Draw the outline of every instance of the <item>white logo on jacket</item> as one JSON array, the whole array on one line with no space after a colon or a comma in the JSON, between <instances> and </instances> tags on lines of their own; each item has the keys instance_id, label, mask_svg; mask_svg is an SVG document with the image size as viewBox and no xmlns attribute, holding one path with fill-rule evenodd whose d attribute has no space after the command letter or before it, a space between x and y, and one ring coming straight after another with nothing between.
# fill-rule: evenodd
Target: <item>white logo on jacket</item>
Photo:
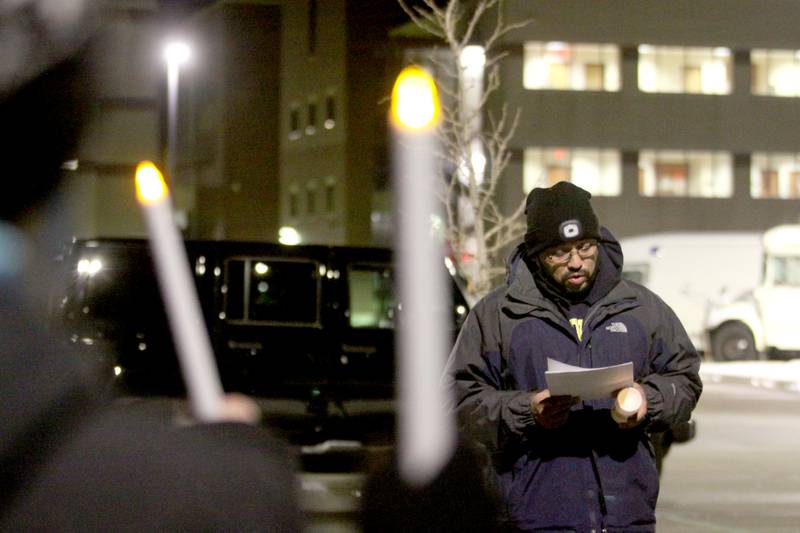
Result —
<instances>
[{"instance_id":1,"label":"white logo on jacket","mask_svg":"<svg viewBox=\"0 0 800 533\"><path fill-rule=\"evenodd\" d=\"M627 328L625 324L621 322L613 322L609 325L605 327L606 330L610 332L621 333L626 333L628 332Z\"/></svg>"}]
</instances>

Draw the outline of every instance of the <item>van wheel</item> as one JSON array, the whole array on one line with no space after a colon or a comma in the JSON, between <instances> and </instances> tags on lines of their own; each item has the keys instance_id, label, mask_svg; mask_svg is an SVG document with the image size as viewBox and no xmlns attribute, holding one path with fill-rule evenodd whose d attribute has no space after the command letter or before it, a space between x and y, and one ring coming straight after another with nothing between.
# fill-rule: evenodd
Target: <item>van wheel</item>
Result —
<instances>
[{"instance_id":1,"label":"van wheel","mask_svg":"<svg viewBox=\"0 0 800 533\"><path fill-rule=\"evenodd\" d=\"M753 336L749 328L741 323L736 322L723 325L712 334L712 355L715 360L726 361L752 360L757 359L757 353L755 348Z\"/></svg>"}]
</instances>

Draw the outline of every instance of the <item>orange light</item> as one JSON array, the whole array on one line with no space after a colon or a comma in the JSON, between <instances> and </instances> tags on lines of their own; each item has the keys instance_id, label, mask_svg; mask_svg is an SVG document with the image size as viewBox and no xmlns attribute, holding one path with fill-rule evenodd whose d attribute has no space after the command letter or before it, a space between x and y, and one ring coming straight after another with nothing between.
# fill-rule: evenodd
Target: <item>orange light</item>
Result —
<instances>
[{"instance_id":1,"label":"orange light","mask_svg":"<svg viewBox=\"0 0 800 533\"><path fill-rule=\"evenodd\" d=\"M437 89L432 77L422 68L415 66L409 66L402 70L395 83L392 94L391 116L395 124L411 130L424 130L432 128L437 123L440 113L440 107Z\"/></svg>"},{"instance_id":2,"label":"orange light","mask_svg":"<svg viewBox=\"0 0 800 533\"><path fill-rule=\"evenodd\" d=\"M168 197L169 192L162 174L153 162L147 161L142 161L137 167L135 177L137 196L138 201L144 205L150 205L162 202Z\"/></svg>"}]
</instances>

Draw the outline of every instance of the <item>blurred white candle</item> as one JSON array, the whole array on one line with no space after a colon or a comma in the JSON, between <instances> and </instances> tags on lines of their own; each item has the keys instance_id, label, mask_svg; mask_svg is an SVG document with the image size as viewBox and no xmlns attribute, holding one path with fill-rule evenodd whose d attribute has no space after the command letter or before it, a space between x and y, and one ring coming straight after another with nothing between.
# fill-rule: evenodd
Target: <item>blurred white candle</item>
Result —
<instances>
[{"instance_id":1,"label":"blurred white candle","mask_svg":"<svg viewBox=\"0 0 800 533\"><path fill-rule=\"evenodd\" d=\"M193 416L200 421L212 422L223 419L224 392L222 388L196 290L192 280L183 240L173 219L169 191L161 173L153 163L146 161L139 164L136 171L137 198L143 210L158 279L188 396Z\"/></svg>"},{"instance_id":2,"label":"blurred white candle","mask_svg":"<svg viewBox=\"0 0 800 533\"><path fill-rule=\"evenodd\" d=\"M393 88L391 118L394 156L393 161L395 210L398 220L395 247L398 295L402 309L397 327L398 433L398 464L401 475L406 482L420 486L432 481L451 458L456 440L454 419L448 408L447 392L441 385L441 377L449 348L448 299L442 246L434 236L432 220L441 210L437 189L440 180L437 170L437 141L435 131L440 112L437 92L432 77L419 67L408 67L401 72Z\"/></svg>"}]
</instances>

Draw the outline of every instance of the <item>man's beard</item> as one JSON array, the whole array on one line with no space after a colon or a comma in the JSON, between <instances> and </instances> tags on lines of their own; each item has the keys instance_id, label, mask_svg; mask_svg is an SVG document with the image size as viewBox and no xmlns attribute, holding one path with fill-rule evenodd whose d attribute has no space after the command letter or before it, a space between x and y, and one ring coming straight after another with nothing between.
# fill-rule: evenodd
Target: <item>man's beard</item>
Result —
<instances>
[{"instance_id":1,"label":"man's beard","mask_svg":"<svg viewBox=\"0 0 800 533\"><path fill-rule=\"evenodd\" d=\"M577 271L570 271L564 274L559 282L562 288L569 294L579 294L584 292L590 288L594 280L594 275L596 275L596 269L592 276L586 269L581 269ZM576 280L576 283L571 283L571 280Z\"/></svg>"}]
</instances>

